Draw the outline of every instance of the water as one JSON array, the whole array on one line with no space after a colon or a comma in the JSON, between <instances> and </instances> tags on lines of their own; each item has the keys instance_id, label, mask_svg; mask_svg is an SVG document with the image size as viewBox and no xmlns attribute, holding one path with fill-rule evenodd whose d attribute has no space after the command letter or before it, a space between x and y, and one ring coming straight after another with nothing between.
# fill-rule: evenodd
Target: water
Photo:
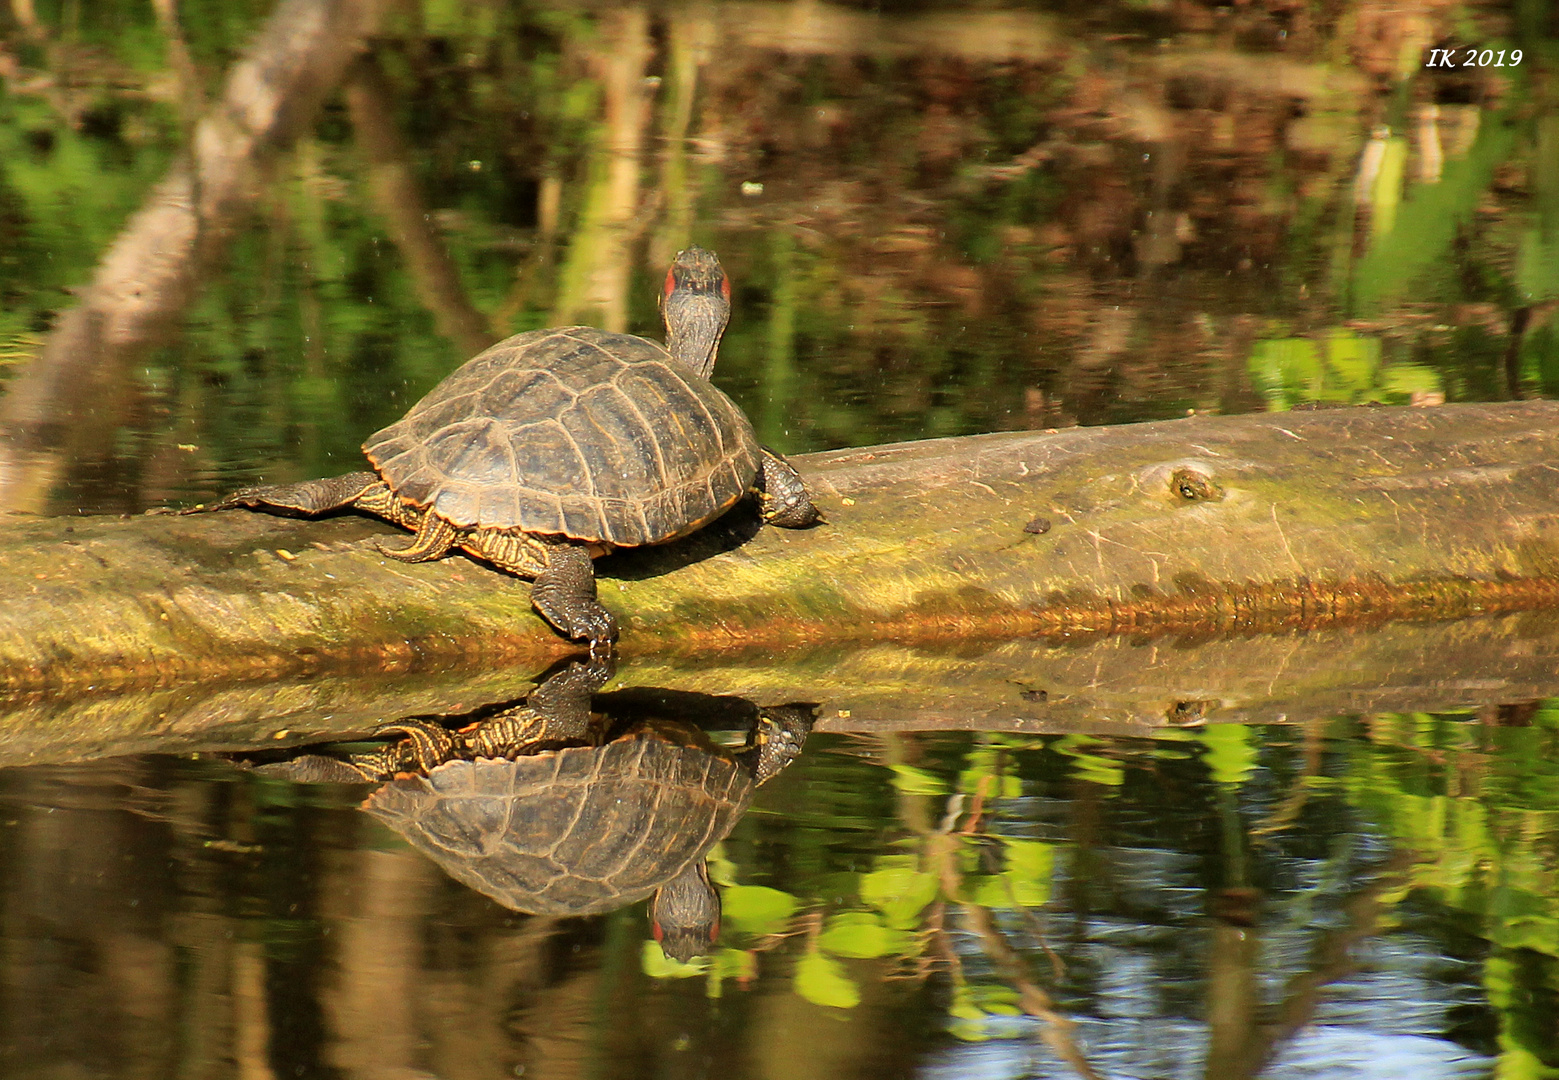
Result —
<instances>
[{"instance_id":1,"label":"water","mask_svg":"<svg viewBox=\"0 0 1559 1080\"><path fill-rule=\"evenodd\" d=\"M17 472L0 460L0 508L43 513L133 512L206 498L252 480L322 476L361 468L360 442L492 339L571 321L660 336L654 297L672 252L692 241L717 249L736 286L716 377L770 444L789 453L912 438L1323 405L1493 400L1559 394L1559 150L1553 13L1540 3L1459 2L1432 8L1135 2L1001 6L723 3L691 8L435 2L403 5L375 31L371 61L263 171L156 320L37 365L110 246L177 157L270 5L36 2L0 14L0 424L27 445ZM644 900L585 919L517 913L458 883L360 806L368 787L295 783L239 769L215 752L339 738L405 712L448 714L524 697L530 672L372 672L231 687L199 684L0 704L0 1076L21 1078L908 1077L1545 1077L1559 1071L1559 727L1550 618L1531 615L1467 624L1210 641L969 643L941 654L893 645L801 656L634 657L597 706L638 685L721 697L700 719L733 746L745 736L729 710L816 696L828 706L801 757L766 785L708 860L726 915L712 955L677 966L653 945ZM1430 69L1430 48L1522 49L1519 65ZM126 319L155 300L135 291L105 308Z\"/></svg>"},{"instance_id":2,"label":"water","mask_svg":"<svg viewBox=\"0 0 1559 1080\"><path fill-rule=\"evenodd\" d=\"M1013 1077L1068 1074L1057 1054L1076 1054L1101 1076L1246 1076L1240 1062L1268 1060L1267 1077L1489 1076L1496 1060L1553 1060L1557 712L1542 709L1514 728L1463 716L1387 715L1294 727L1217 726L1142 739L989 734L814 735L796 763L764 787L710 862L727 908L716 953L687 967L667 961L650 939L643 906L577 919L518 914L455 882L358 806L364 787L295 784L242 772L222 760L148 756L1 772L5 1076L821 1076Z\"/></svg>"}]
</instances>

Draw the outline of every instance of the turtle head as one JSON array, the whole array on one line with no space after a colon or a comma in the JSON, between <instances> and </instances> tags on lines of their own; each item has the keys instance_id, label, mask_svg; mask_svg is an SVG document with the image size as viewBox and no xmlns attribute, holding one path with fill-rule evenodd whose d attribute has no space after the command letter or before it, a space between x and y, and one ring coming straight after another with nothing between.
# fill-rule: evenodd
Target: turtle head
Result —
<instances>
[{"instance_id":1,"label":"turtle head","mask_svg":"<svg viewBox=\"0 0 1559 1080\"><path fill-rule=\"evenodd\" d=\"M660 887L652 897L649 910L653 935L667 956L684 963L709 951L718 939L721 911L719 895L710 882L705 859L701 856L696 858L675 878Z\"/></svg>"},{"instance_id":2,"label":"turtle head","mask_svg":"<svg viewBox=\"0 0 1559 1080\"><path fill-rule=\"evenodd\" d=\"M710 251L694 246L678 253L666 277L661 298L661 308L667 331L667 348L673 357L706 379L714 367L719 341L730 315L730 284L717 257Z\"/></svg>"}]
</instances>

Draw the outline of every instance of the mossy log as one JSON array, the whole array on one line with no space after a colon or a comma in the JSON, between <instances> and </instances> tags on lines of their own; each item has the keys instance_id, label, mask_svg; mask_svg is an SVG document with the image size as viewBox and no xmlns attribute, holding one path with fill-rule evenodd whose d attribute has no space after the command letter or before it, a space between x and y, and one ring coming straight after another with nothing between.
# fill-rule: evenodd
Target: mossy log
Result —
<instances>
[{"instance_id":1,"label":"mossy log","mask_svg":"<svg viewBox=\"0 0 1559 1080\"><path fill-rule=\"evenodd\" d=\"M1531 403L1407 409L1363 408L977 436L797 457L829 524L802 533L761 527L749 508L678 544L617 554L598 563L603 601L620 618L624 656L739 670L738 658L849 645L996 653L1000 641L1047 644L1121 633L1140 640L1210 638L1559 607L1559 404ZM382 556L376 541L402 542L392 527L354 515L308 521L235 510L211 515L8 520L0 531L0 684L13 694L63 696L123 688L258 679L303 683L321 673L425 672L517 665L526 678L570 648L530 611L527 585L462 557L409 566ZM795 686L790 698L821 700L828 686ZM378 699L366 711L391 714L400 706ZM906 670L905 689L927 684Z\"/></svg>"},{"instance_id":2,"label":"mossy log","mask_svg":"<svg viewBox=\"0 0 1559 1080\"><path fill-rule=\"evenodd\" d=\"M1539 608L1559 601L1559 403L1358 409L1181 420L1106 428L988 435L807 455L796 459L829 523L804 532L760 527L748 508L675 545L621 552L598 563L602 601L619 616L625 653L707 653L724 649L943 638L1248 631ZM243 510L192 516L10 518L0 530L0 687L23 690L297 673L337 664L400 669L459 661L540 663L571 649L530 610L528 584L460 556L413 566L384 557L377 542L403 543L404 532L356 515L304 521Z\"/></svg>"},{"instance_id":3,"label":"mossy log","mask_svg":"<svg viewBox=\"0 0 1559 1080\"><path fill-rule=\"evenodd\" d=\"M658 690L672 696L700 695L764 706L806 701L818 705L818 732L868 732L969 729L1024 733L1070 732L1147 736L1159 729L1222 722L1299 723L1345 714L1439 711L1525 703L1559 694L1559 612L1531 612L1434 623L1395 623L1373 628L1331 627L1293 633L1139 639L1117 636L1062 642L1033 638L869 643L796 650L735 650L704 657L681 654L624 656L606 692ZM364 735L386 721L407 716L457 716L526 697L542 669L517 665L395 672L327 672L234 682L210 681L92 692L14 694L0 699L0 766L75 761L146 752L165 753L294 745Z\"/></svg>"}]
</instances>

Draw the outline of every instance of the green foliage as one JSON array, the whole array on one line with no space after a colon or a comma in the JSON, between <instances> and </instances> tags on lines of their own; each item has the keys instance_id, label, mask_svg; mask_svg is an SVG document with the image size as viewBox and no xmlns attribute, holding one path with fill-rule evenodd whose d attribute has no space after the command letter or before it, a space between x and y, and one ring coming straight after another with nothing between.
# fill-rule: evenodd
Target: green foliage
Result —
<instances>
[{"instance_id":1,"label":"green foliage","mask_svg":"<svg viewBox=\"0 0 1559 1080\"><path fill-rule=\"evenodd\" d=\"M893 786L906 794L932 796L946 793L946 783L927 770L904 764L896 763L890 766L893 774Z\"/></svg>"},{"instance_id":2,"label":"green foliage","mask_svg":"<svg viewBox=\"0 0 1559 1080\"><path fill-rule=\"evenodd\" d=\"M1105 740L1081 734L1072 734L1051 743L1050 750L1071 760L1074 774L1080 779L1108 787L1118 787L1124 780L1124 767L1118 762L1105 755L1092 752L1089 748L1107 745Z\"/></svg>"},{"instance_id":3,"label":"green foliage","mask_svg":"<svg viewBox=\"0 0 1559 1080\"><path fill-rule=\"evenodd\" d=\"M705 974L710 968L710 961L705 957L696 957L685 963L667 956L658 943L652 940L645 940L641 950L641 967L645 974L653 978L689 978Z\"/></svg>"},{"instance_id":4,"label":"green foliage","mask_svg":"<svg viewBox=\"0 0 1559 1080\"><path fill-rule=\"evenodd\" d=\"M836 1008L852 1008L860 1003L860 989L847 975L840 961L819 951L806 952L797 962L793 982L796 993L806 1000L819 1005Z\"/></svg>"},{"instance_id":5,"label":"green foliage","mask_svg":"<svg viewBox=\"0 0 1559 1080\"><path fill-rule=\"evenodd\" d=\"M891 954L906 955L915 950L916 939L912 934L888 927L880 916L872 912L850 911L829 916L818 939L818 948L839 957L854 958L875 958Z\"/></svg>"},{"instance_id":6,"label":"green foliage","mask_svg":"<svg viewBox=\"0 0 1559 1080\"><path fill-rule=\"evenodd\" d=\"M765 886L732 884L722 890L723 919L726 926L748 934L761 935L783 932L800 904L791 894Z\"/></svg>"},{"instance_id":7,"label":"green foliage","mask_svg":"<svg viewBox=\"0 0 1559 1080\"><path fill-rule=\"evenodd\" d=\"M1408 404L1416 393L1431 393L1443 390L1440 374L1428 366L1407 361L1383 362L1381 340L1340 328L1314 337L1288 337L1257 340L1247 366L1253 382L1273 411L1280 411L1308 402Z\"/></svg>"},{"instance_id":8,"label":"green foliage","mask_svg":"<svg viewBox=\"0 0 1559 1080\"><path fill-rule=\"evenodd\" d=\"M1352 307L1355 314L1375 314L1429 279L1443 291L1453 287L1434 278L1454 265L1448 256L1460 230L1466 226L1492 182L1497 167L1509 157L1515 147L1515 133L1504 117L1498 113L1482 116L1476 140L1465 156L1448 159L1438 182L1417 184L1391 212L1390 228L1378 230L1368 251L1352 271ZM1399 170L1392 190L1401 184Z\"/></svg>"},{"instance_id":9,"label":"green foliage","mask_svg":"<svg viewBox=\"0 0 1559 1080\"><path fill-rule=\"evenodd\" d=\"M1205 748L1203 759L1216 783L1237 786L1244 783L1256 769L1257 754L1250 729L1244 725L1218 724L1201 729L1200 738Z\"/></svg>"},{"instance_id":10,"label":"green foliage","mask_svg":"<svg viewBox=\"0 0 1559 1080\"><path fill-rule=\"evenodd\" d=\"M992 1030L988 1021L990 1017L1022 1016L1019 993L1007 986L981 983L969 984L957 985L947 1014L952 1018L947 1030L959 1040L971 1042L986 1041L992 1037Z\"/></svg>"},{"instance_id":11,"label":"green foliage","mask_svg":"<svg viewBox=\"0 0 1559 1080\"><path fill-rule=\"evenodd\" d=\"M935 875L917 869L915 856L885 855L875 861L877 868L861 877L859 886L861 900L881 912L888 926L895 929L912 929L919 925L920 912L937 897L939 889Z\"/></svg>"}]
</instances>

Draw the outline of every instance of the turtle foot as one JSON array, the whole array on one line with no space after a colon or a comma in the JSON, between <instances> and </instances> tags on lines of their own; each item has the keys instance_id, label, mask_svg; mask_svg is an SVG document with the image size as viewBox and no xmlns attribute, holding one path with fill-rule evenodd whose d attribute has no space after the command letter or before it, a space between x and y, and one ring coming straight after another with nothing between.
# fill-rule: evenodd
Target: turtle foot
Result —
<instances>
[{"instance_id":1,"label":"turtle foot","mask_svg":"<svg viewBox=\"0 0 1559 1080\"><path fill-rule=\"evenodd\" d=\"M619 630L615 618L603 607L592 599L588 605L582 602L572 606L566 611L549 612L537 605L542 614L562 633L571 639L589 642L592 658L599 652L608 656L619 636Z\"/></svg>"},{"instance_id":2,"label":"turtle foot","mask_svg":"<svg viewBox=\"0 0 1559 1080\"><path fill-rule=\"evenodd\" d=\"M761 516L770 524L793 529L806 528L825 521L811 500L800 475L782 455L763 447L761 467L756 486L761 500Z\"/></svg>"},{"instance_id":3,"label":"turtle foot","mask_svg":"<svg viewBox=\"0 0 1559 1080\"><path fill-rule=\"evenodd\" d=\"M618 628L615 618L598 602L592 563L588 550L580 545L558 544L548 548L548 566L535 577L532 588L532 603L541 615L560 632L571 639L589 641L593 655L602 644L608 646L618 640Z\"/></svg>"}]
</instances>

